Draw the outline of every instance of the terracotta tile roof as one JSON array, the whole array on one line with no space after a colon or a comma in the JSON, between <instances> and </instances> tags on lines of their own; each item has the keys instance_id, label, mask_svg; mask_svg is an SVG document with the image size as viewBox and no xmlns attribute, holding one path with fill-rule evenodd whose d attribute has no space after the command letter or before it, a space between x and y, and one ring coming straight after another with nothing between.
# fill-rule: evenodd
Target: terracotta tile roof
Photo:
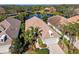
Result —
<instances>
[{"instance_id":1,"label":"terracotta tile roof","mask_svg":"<svg viewBox=\"0 0 79 59\"><path fill-rule=\"evenodd\" d=\"M69 23L78 22L79 20L79 15L75 15L77 16L74 16L70 18L67 19Z\"/></svg>"},{"instance_id":2,"label":"terracotta tile roof","mask_svg":"<svg viewBox=\"0 0 79 59\"><path fill-rule=\"evenodd\" d=\"M42 31L43 29L42 34L42 38L48 38L49 36L49 28L47 24L43 21L41 20L43 19L40 19L34 16L34 17L31 18L25 21L25 30L26 32L28 28L32 26L37 27L39 27Z\"/></svg>"},{"instance_id":3,"label":"terracotta tile roof","mask_svg":"<svg viewBox=\"0 0 79 59\"><path fill-rule=\"evenodd\" d=\"M64 25L65 24L66 25L70 23L78 22L79 20L79 15L74 16L67 19L61 16L57 16L59 15L48 18L48 22L54 25Z\"/></svg>"},{"instance_id":4,"label":"terracotta tile roof","mask_svg":"<svg viewBox=\"0 0 79 59\"><path fill-rule=\"evenodd\" d=\"M58 15L48 18L48 22L54 25L62 25L67 23L67 19L61 16Z\"/></svg>"}]
</instances>

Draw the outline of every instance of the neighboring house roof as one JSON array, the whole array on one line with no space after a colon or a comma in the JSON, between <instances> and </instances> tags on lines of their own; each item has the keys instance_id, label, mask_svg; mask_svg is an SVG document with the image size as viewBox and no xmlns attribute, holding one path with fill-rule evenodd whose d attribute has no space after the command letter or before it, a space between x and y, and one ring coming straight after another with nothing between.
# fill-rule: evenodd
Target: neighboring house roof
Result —
<instances>
[{"instance_id":1,"label":"neighboring house roof","mask_svg":"<svg viewBox=\"0 0 79 59\"><path fill-rule=\"evenodd\" d=\"M3 29L4 27L4 31L0 32L0 37L4 34L6 34L8 36L8 40L4 43L0 43L0 45L10 44L12 40L12 39L17 38L19 32L19 28L21 23L22 22L18 20L11 17L8 17L8 18L1 22L0 21L0 25Z\"/></svg>"},{"instance_id":2,"label":"neighboring house roof","mask_svg":"<svg viewBox=\"0 0 79 59\"><path fill-rule=\"evenodd\" d=\"M79 15L74 16L72 17L67 19L69 23L71 23L78 22L79 20Z\"/></svg>"},{"instance_id":3,"label":"neighboring house roof","mask_svg":"<svg viewBox=\"0 0 79 59\"><path fill-rule=\"evenodd\" d=\"M37 27L39 27L42 31L42 38L48 38L49 36L49 28L47 24L42 20L34 16L34 17L31 18L25 21L25 30L26 32L28 28L32 26Z\"/></svg>"},{"instance_id":4,"label":"neighboring house roof","mask_svg":"<svg viewBox=\"0 0 79 59\"><path fill-rule=\"evenodd\" d=\"M53 16L49 18L48 17L48 22L52 24L53 25L57 25L55 26L60 25L62 25L67 23L67 19L62 16L56 15L57 16Z\"/></svg>"},{"instance_id":5,"label":"neighboring house roof","mask_svg":"<svg viewBox=\"0 0 79 59\"><path fill-rule=\"evenodd\" d=\"M66 25L70 23L73 23L78 22L79 24L79 15L74 16L67 19L61 16L57 15L58 16L55 16L48 18L48 22L53 25Z\"/></svg>"},{"instance_id":6,"label":"neighboring house roof","mask_svg":"<svg viewBox=\"0 0 79 59\"><path fill-rule=\"evenodd\" d=\"M53 7L47 7L44 9L45 11L50 13L51 12L56 12L56 9Z\"/></svg>"},{"instance_id":7,"label":"neighboring house roof","mask_svg":"<svg viewBox=\"0 0 79 59\"><path fill-rule=\"evenodd\" d=\"M21 21L18 20L13 18L8 18L6 19L10 25L8 29L7 28L6 32L11 38L16 38L18 36L20 25Z\"/></svg>"}]
</instances>

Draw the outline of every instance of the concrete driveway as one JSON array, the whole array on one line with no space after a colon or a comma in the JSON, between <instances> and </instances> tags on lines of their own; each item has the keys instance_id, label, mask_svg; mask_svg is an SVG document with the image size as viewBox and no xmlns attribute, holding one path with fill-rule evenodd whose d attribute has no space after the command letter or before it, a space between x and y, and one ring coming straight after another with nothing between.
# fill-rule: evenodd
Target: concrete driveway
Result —
<instances>
[{"instance_id":1,"label":"concrete driveway","mask_svg":"<svg viewBox=\"0 0 79 59\"><path fill-rule=\"evenodd\" d=\"M0 54L10 54L9 49L9 47L12 45L2 45L4 46L0 46Z\"/></svg>"},{"instance_id":2,"label":"concrete driveway","mask_svg":"<svg viewBox=\"0 0 79 59\"><path fill-rule=\"evenodd\" d=\"M44 42L45 43L46 43L50 52L50 54L64 54L63 50L60 48L58 44L59 38L51 38L43 40Z\"/></svg>"}]
</instances>

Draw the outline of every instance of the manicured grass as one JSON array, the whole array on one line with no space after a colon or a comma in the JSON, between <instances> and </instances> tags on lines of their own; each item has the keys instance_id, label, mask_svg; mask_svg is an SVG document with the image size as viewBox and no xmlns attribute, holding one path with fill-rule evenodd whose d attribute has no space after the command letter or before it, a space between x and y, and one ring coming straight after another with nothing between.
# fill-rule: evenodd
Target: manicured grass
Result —
<instances>
[{"instance_id":1,"label":"manicured grass","mask_svg":"<svg viewBox=\"0 0 79 59\"><path fill-rule=\"evenodd\" d=\"M42 49L37 49L36 52L38 54L49 54L49 50L46 48Z\"/></svg>"},{"instance_id":2,"label":"manicured grass","mask_svg":"<svg viewBox=\"0 0 79 59\"><path fill-rule=\"evenodd\" d=\"M46 48L41 49L37 48L36 50L29 50L24 53L25 54L49 54L49 50Z\"/></svg>"}]
</instances>

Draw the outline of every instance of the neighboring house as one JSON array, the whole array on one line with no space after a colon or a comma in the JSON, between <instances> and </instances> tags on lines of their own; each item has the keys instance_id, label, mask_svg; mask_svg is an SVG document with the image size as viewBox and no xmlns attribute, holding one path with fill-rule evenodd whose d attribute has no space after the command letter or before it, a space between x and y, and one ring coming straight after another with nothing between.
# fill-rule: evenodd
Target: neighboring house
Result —
<instances>
[{"instance_id":1,"label":"neighboring house","mask_svg":"<svg viewBox=\"0 0 79 59\"><path fill-rule=\"evenodd\" d=\"M65 25L69 24L70 23L79 22L79 15L74 16L69 18L62 17L62 16L57 15L49 18L48 19L48 23L49 23L56 26Z\"/></svg>"},{"instance_id":2,"label":"neighboring house","mask_svg":"<svg viewBox=\"0 0 79 59\"><path fill-rule=\"evenodd\" d=\"M42 38L45 38L43 39L48 38L51 36L49 30L51 30L47 24L42 20L39 18L34 16L34 17L31 18L25 21L25 31L27 31L29 27L33 26L34 27L39 27L42 31Z\"/></svg>"},{"instance_id":3,"label":"neighboring house","mask_svg":"<svg viewBox=\"0 0 79 59\"><path fill-rule=\"evenodd\" d=\"M50 25L50 24L55 26L59 28L59 26L60 28L62 24L63 25L67 23L67 19L62 16L57 15L55 16L49 17L48 20L48 25Z\"/></svg>"},{"instance_id":4,"label":"neighboring house","mask_svg":"<svg viewBox=\"0 0 79 59\"><path fill-rule=\"evenodd\" d=\"M0 14L5 14L6 12L4 8L0 7Z\"/></svg>"},{"instance_id":5,"label":"neighboring house","mask_svg":"<svg viewBox=\"0 0 79 59\"><path fill-rule=\"evenodd\" d=\"M43 10L48 13L55 12L56 12L56 9L53 7L48 7Z\"/></svg>"},{"instance_id":6,"label":"neighboring house","mask_svg":"<svg viewBox=\"0 0 79 59\"><path fill-rule=\"evenodd\" d=\"M75 10L74 8L73 15L79 15L79 8L76 8Z\"/></svg>"},{"instance_id":7,"label":"neighboring house","mask_svg":"<svg viewBox=\"0 0 79 59\"><path fill-rule=\"evenodd\" d=\"M79 22L79 15L78 15L71 17L67 19L69 23Z\"/></svg>"},{"instance_id":8,"label":"neighboring house","mask_svg":"<svg viewBox=\"0 0 79 59\"><path fill-rule=\"evenodd\" d=\"M8 18L1 22L0 23L0 47L3 46L4 48L5 45L9 45L8 48L8 50L11 44L13 38L14 39L18 37L19 30L21 22L21 21L18 20L11 17L8 17ZM1 47L0 49L2 49Z\"/></svg>"},{"instance_id":9,"label":"neighboring house","mask_svg":"<svg viewBox=\"0 0 79 59\"><path fill-rule=\"evenodd\" d=\"M16 38L18 36L20 25L21 21L18 20L13 18L7 18L6 20L8 21L10 25L8 29L7 28L6 32L11 38Z\"/></svg>"},{"instance_id":10,"label":"neighboring house","mask_svg":"<svg viewBox=\"0 0 79 59\"><path fill-rule=\"evenodd\" d=\"M64 25L68 25L68 24L76 22L79 23L79 15L74 16L69 18L62 17L62 16L57 15L55 16L49 17L48 20L48 25L50 25L54 26L60 30L62 31L64 29L62 29Z\"/></svg>"},{"instance_id":11,"label":"neighboring house","mask_svg":"<svg viewBox=\"0 0 79 59\"><path fill-rule=\"evenodd\" d=\"M6 30L9 28L10 24L5 20L1 22L0 23L0 38L4 35L6 35ZM0 41L0 45L9 44L7 43L3 43L5 42L1 43ZM10 43L10 42L9 41L9 43Z\"/></svg>"},{"instance_id":12,"label":"neighboring house","mask_svg":"<svg viewBox=\"0 0 79 59\"><path fill-rule=\"evenodd\" d=\"M59 30L66 33L68 36L69 34L67 32L67 30L63 30L63 26L66 25L73 23L71 24L73 24L77 22L78 24L79 22L79 15L76 15L78 16L74 16L69 18L68 19L61 16L55 16L48 18L48 25L52 26L54 28L55 27Z\"/></svg>"}]
</instances>

